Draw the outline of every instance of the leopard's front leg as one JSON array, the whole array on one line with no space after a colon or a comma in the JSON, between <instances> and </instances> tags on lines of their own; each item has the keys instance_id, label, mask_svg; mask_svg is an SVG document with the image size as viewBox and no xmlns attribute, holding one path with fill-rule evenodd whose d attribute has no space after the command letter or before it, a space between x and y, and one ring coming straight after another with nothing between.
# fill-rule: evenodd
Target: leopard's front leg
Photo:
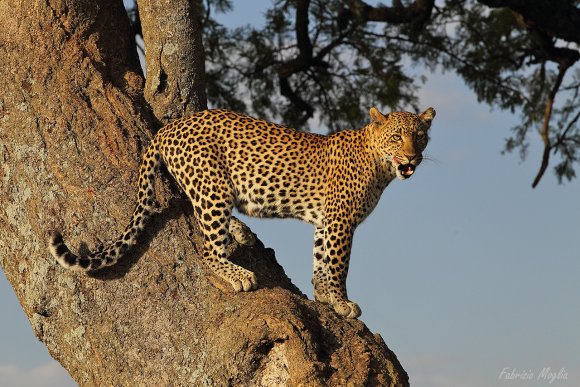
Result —
<instances>
[{"instance_id":1,"label":"leopard's front leg","mask_svg":"<svg viewBox=\"0 0 580 387\"><path fill-rule=\"evenodd\" d=\"M327 272L328 284L327 289L331 304L337 313L350 318L358 318L361 314L360 306L347 299L346 280L348 272L350 255L354 230L356 228L347 221L343 219L327 221L325 228L325 249L327 264Z\"/></svg>"},{"instance_id":2,"label":"leopard's front leg","mask_svg":"<svg viewBox=\"0 0 580 387\"><path fill-rule=\"evenodd\" d=\"M313 262L313 271L312 282L314 290L314 297L316 301L324 303L330 303L330 296L328 292L328 262L325 251L325 229L322 227L316 227L314 235Z\"/></svg>"}]
</instances>

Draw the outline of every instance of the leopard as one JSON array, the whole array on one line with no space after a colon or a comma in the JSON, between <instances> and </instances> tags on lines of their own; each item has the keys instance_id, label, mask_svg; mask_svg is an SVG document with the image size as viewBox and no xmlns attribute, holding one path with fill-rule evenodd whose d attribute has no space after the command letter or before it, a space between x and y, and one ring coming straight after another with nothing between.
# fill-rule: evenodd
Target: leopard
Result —
<instances>
[{"instance_id":1,"label":"leopard","mask_svg":"<svg viewBox=\"0 0 580 387\"><path fill-rule=\"evenodd\" d=\"M314 300L331 306L337 314L356 319L361 315L360 306L348 299L346 284L354 231L375 208L384 190L395 178L405 180L411 177L423 159L435 110L431 107L419 114L403 111L396 111L384 114L373 106L369 111L370 121L360 129L348 129L325 135L295 129L227 110L208 109L169 123L158 131L144 152L139 169L137 203L129 223L118 238L92 252L76 255L70 251L59 232L52 232L49 239L49 250L60 265L68 269L89 272L114 265L136 245L156 207L154 184L155 176L163 165L192 204L194 215L203 235L202 259L215 274L231 284L235 292L245 292L258 288L257 277L253 272L231 262L227 252L232 239L243 245L255 244L255 236L243 222L231 214L235 207L239 213L262 218L295 218L314 225L313 270L312 279Z\"/></svg>"}]
</instances>

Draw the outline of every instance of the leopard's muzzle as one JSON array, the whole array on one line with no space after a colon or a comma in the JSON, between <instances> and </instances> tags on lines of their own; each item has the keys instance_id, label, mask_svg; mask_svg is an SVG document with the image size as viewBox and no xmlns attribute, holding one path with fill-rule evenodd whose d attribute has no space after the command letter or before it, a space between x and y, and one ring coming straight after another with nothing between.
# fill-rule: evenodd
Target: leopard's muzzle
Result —
<instances>
[{"instance_id":1,"label":"leopard's muzzle","mask_svg":"<svg viewBox=\"0 0 580 387\"><path fill-rule=\"evenodd\" d=\"M411 177L415 170L415 165L408 163L406 164L399 164L397 168L397 169L399 173L398 174L404 179Z\"/></svg>"}]
</instances>

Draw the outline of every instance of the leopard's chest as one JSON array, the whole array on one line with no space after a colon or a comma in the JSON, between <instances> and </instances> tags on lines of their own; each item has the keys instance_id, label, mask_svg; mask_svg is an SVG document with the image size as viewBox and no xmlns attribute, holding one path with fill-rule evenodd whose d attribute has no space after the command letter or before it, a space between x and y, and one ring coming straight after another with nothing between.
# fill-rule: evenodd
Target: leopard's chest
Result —
<instances>
[{"instance_id":1,"label":"leopard's chest","mask_svg":"<svg viewBox=\"0 0 580 387\"><path fill-rule=\"evenodd\" d=\"M361 199L357 213L357 224L359 224L369 216L376 207L385 189L394 178L394 174L387 170L385 173L381 173L376 176L366 185L366 189L361 194Z\"/></svg>"}]
</instances>

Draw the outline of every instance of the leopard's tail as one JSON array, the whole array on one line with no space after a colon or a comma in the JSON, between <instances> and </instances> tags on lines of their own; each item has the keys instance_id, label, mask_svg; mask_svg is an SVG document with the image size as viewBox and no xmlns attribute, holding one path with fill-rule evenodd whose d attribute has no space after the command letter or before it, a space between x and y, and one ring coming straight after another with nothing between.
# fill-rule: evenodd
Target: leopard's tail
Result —
<instances>
[{"instance_id":1,"label":"leopard's tail","mask_svg":"<svg viewBox=\"0 0 580 387\"><path fill-rule=\"evenodd\" d=\"M84 271L89 271L116 264L136 243L148 220L154 212L154 201L155 197L154 186L154 173L158 171L162 161L156 137L151 143L143 156L140 169L137 204L130 221L122 234L110 244L86 255L77 256L71 252L64 242L60 233L55 232L51 234L49 242L49 251L62 266L71 270Z\"/></svg>"}]
</instances>

